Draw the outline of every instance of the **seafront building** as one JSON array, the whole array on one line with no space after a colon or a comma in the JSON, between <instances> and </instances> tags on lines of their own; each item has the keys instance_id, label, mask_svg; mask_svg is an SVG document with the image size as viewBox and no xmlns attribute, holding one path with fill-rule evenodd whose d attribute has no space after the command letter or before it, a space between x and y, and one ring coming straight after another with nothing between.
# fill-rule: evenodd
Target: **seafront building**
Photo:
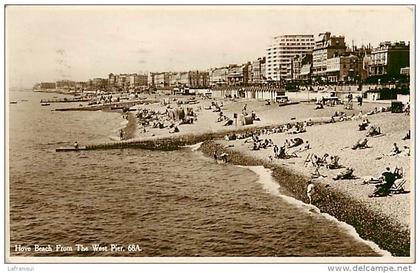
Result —
<instances>
[{"instance_id":1,"label":"seafront building","mask_svg":"<svg viewBox=\"0 0 420 273\"><path fill-rule=\"evenodd\" d=\"M168 89L176 87L202 88L207 88L209 85L209 72L205 72L196 70L197 71L179 72L167 72L151 73L151 86L160 89Z\"/></svg>"},{"instance_id":2,"label":"seafront building","mask_svg":"<svg viewBox=\"0 0 420 273\"><path fill-rule=\"evenodd\" d=\"M251 67L249 74L250 77L249 82L252 84L264 84L266 81L266 57L258 58L258 59L251 62L250 69Z\"/></svg>"},{"instance_id":3,"label":"seafront building","mask_svg":"<svg viewBox=\"0 0 420 273\"><path fill-rule=\"evenodd\" d=\"M107 78L97 78L91 79L86 82L78 82L66 80L62 80L55 82L43 82L35 85L33 89L40 90L58 89L66 91L79 90L104 90L114 92L136 92L151 88L171 90L178 88L212 89L217 94L235 97L262 99L272 99L283 96L277 89L295 91L300 89L299 85L328 85L333 84L337 90L342 89L340 86L348 85L357 86L358 91L362 90L360 83L376 84L400 81L406 84L409 76L409 61L410 45L402 41L393 43L388 41L380 43L378 47L374 48L369 45L358 48L354 46L350 48L346 46L345 37L333 35L329 32L324 32L319 34L315 42L314 35L305 34L280 35L273 38L264 56L241 64L232 64L203 71L194 70L179 72L157 72L146 74L116 74L110 73Z\"/></svg>"},{"instance_id":4,"label":"seafront building","mask_svg":"<svg viewBox=\"0 0 420 273\"><path fill-rule=\"evenodd\" d=\"M315 47L313 51L313 76L326 80L327 72L327 60L331 58L335 58L341 55L346 52L345 36L332 36L330 32L326 32L318 34L318 39L315 43Z\"/></svg>"},{"instance_id":5,"label":"seafront building","mask_svg":"<svg viewBox=\"0 0 420 273\"><path fill-rule=\"evenodd\" d=\"M355 82L360 80L362 75L362 64L361 60L357 56L350 54L346 55L348 56L344 55L327 59L326 63L327 65L326 73L325 74L329 82Z\"/></svg>"},{"instance_id":6,"label":"seafront building","mask_svg":"<svg viewBox=\"0 0 420 273\"><path fill-rule=\"evenodd\" d=\"M297 80L301 80L308 79L311 77L312 69L312 53L305 53L307 54L299 55L295 56L292 60L292 79L296 81Z\"/></svg>"},{"instance_id":7,"label":"seafront building","mask_svg":"<svg viewBox=\"0 0 420 273\"><path fill-rule=\"evenodd\" d=\"M404 41L393 43L387 41L381 43L378 47L373 49L371 55L371 61L368 65L369 76L382 76L380 75L394 76L394 77L400 74L402 68L409 67L410 49L410 45L405 43Z\"/></svg>"},{"instance_id":8,"label":"seafront building","mask_svg":"<svg viewBox=\"0 0 420 273\"><path fill-rule=\"evenodd\" d=\"M227 77L229 71L228 67L221 67L219 68L213 68L210 70L209 81L210 86L217 86L226 85L228 80Z\"/></svg>"},{"instance_id":9,"label":"seafront building","mask_svg":"<svg viewBox=\"0 0 420 273\"><path fill-rule=\"evenodd\" d=\"M273 38L271 43L266 50L266 74L267 80L271 81L292 80L293 76L293 71L292 61L295 56L304 55L312 52L314 48L315 44L313 35L308 34L306 35L297 34L293 35L280 35Z\"/></svg>"}]
</instances>

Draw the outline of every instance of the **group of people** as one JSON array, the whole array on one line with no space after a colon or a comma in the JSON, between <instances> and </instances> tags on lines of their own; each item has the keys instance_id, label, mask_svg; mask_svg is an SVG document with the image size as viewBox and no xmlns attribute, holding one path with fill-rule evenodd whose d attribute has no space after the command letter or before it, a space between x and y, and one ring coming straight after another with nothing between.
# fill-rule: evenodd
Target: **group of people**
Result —
<instances>
[{"instance_id":1,"label":"group of people","mask_svg":"<svg viewBox=\"0 0 420 273\"><path fill-rule=\"evenodd\" d=\"M228 134L223 138L226 140L230 140L245 139L252 138L256 136L269 135L279 133L289 133L294 134L306 132L306 127L308 126L312 126L313 124L312 120L310 118L308 121L289 123L271 128L266 128L251 130L246 131L242 133L236 133L234 132L230 134Z\"/></svg>"},{"instance_id":2,"label":"group of people","mask_svg":"<svg viewBox=\"0 0 420 273\"><path fill-rule=\"evenodd\" d=\"M310 165L316 168L312 174L312 178L317 178L321 176L326 177L319 172L320 168L323 167L330 170L342 168L342 167L339 162L340 158L339 156L335 155L328 155L330 154L326 153L325 152L323 156L319 156L313 153L312 154L308 154L306 159L304 163L304 166L308 166Z\"/></svg>"},{"instance_id":3,"label":"group of people","mask_svg":"<svg viewBox=\"0 0 420 273\"><path fill-rule=\"evenodd\" d=\"M404 155L409 156L410 154L410 150L409 146L404 145L402 150L397 145L397 143L394 143L392 148L389 154L389 156Z\"/></svg>"},{"instance_id":4,"label":"group of people","mask_svg":"<svg viewBox=\"0 0 420 273\"><path fill-rule=\"evenodd\" d=\"M295 138L291 139L286 139L283 145L282 146L274 145L273 151L274 153L274 158L279 159L287 159L293 157L298 157L297 153L303 151L308 150L311 148L309 143L307 140L304 144L304 142L302 138ZM297 147L300 146L300 148L298 149L291 150L291 148Z\"/></svg>"},{"instance_id":5,"label":"group of people","mask_svg":"<svg viewBox=\"0 0 420 273\"><path fill-rule=\"evenodd\" d=\"M252 150L255 150L266 149L273 146L274 144L272 140L273 139L263 139L265 140L259 139L256 135L255 139L253 136L253 146Z\"/></svg>"},{"instance_id":6,"label":"group of people","mask_svg":"<svg viewBox=\"0 0 420 273\"><path fill-rule=\"evenodd\" d=\"M382 197L390 195L393 190L396 193L401 193L405 191L403 185L404 184L403 177L403 173L401 168L396 167L393 172L389 167L386 167L386 170L382 173L380 177L372 177L364 181L364 184L375 184L375 188L373 192L369 197ZM396 185L397 180L401 180L399 181L403 182Z\"/></svg>"},{"instance_id":7,"label":"group of people","mask_svg":"<svg viewBox=\"0 0 420 273\"><path fill-rule=\"evenodd\" d=\"M174 133L179 132L178 126L184 124L193 124L198 118L197 114L192 107L188 107L185 109L180 107L172 108L170 104L165 104L166 108L163 112L150 109L139 109L136 115L138 122L143 128L143 133L147 132L146 128L167 129L169 130L169 133Z\"/></svg>"}]
</instances>

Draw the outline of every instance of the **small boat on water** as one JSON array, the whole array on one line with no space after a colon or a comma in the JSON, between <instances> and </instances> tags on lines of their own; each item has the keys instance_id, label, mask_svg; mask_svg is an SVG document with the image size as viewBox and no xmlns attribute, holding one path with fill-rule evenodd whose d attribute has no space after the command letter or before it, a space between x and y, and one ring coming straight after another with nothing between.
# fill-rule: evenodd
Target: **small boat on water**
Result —
<instances>
[{"instance_id":1,"label":"small boat on water","mask_svg":"<svg viewBox=\"0 0 420 273\"><path fill-rule=\"evenodd\" d=\"M17 104L17 101L10 101L10 104Z\"/></svg>"},{"instance_id":2,"label":"small boat on water","mask_svg":"<svg viewBox=\"0 0 420 273\"><path fill-rule=\"evenodd\" d=\"M51 104L49 103L41 103L41 106L49 106Z\"/></svg>"}]
</instances>

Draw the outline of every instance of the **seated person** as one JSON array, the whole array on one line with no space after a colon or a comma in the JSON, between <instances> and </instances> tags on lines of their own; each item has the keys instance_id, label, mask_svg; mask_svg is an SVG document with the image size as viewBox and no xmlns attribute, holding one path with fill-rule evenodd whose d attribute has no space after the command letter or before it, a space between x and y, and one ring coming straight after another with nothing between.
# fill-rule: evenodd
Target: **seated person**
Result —
<instances>
[{"instance_id":1,"label":"seated person","mask_svg":"<svg viewBox=\"0 0 420 273\"><path fill-rule=\"evenodd\" d=\"M390 192L390 190L394 183L397 178L395 173L391 172L389 167L387 167L386 170L382 175L384 183L376 186L376 188L374 192L370 197L379 196L387 196Z\"/></svg>"},{"instance_id":2,"label":"seated person","mask_svg":"<svg viewBox=\"0 0 420 273\"><path fill-rule=\"evenodd\" d=\"M368 128L369 122L366 118L365 120L361 121L363 122L359 124L359 131L361 131L366 130L367 126Z\"/></svg>"},{"instance_id":3,"label":"seated person","mask_svg":"<svg viewBox=\"0 0 420 273\"><path fill-rule=\"evenodd\" d=\"M309 119L306 125L308 126L312 126L314 124L311 119Z\"/></svg>"},{"instance_id":4,"label":"seated person","mask_svg":"<svg viewBox=\"0 0 420 273\"><path fill-rule=\"evenodd\" d=\"M330 162L328 163L326 167L329 169L335 169L340 168L340 166L338 162L339 162L340 157L336 156L331 156L330 158Z\"/></svg>"},{"instance_id":5,"label":"seated person","mask_svg":"<svg viewBox=\"0 0 420 273\"><path fill-rule=\"evenodd\" d=\"M225 126L229 126L233 125L233 120L229 119L228 120L224 125Z\"/></svg>"},{"instance_id":6,"label":"seated person","mask_svg":"<svg viewBox=\"0 0 420 273\"><path fill-rule=\"evenodd\" d=\"M303 139L299 138L294 138L293 140L292 138L288 147L289 148L296 147L304 143Z\"/></svg>"},{"instance_id":7,"label":"seated person","mask_svg":"<svg viewBox=\"0 0 420 273\"><path fill-rule=\"evenodd\" d=\"M393 147L389 155L392 156L396 155L401 153L401 152L396 143L395 144L394 142Z\"/></svg>"},{"instance_id":8,"label":"seated person","mask_svg":"<svg viewBox=\"0 0 420 273\"><path fill-rule=\"evenodd\" d=\"M287 157L286 154L286 150L285 146L281 146L278 151L278 153L276 157L280 159L283 159Z\"/></svg>"},{"instance_id":9,"label":"seated person","mask_svg":"<svg viewBox=\"0 0 420 273\"><path fill-rule=\"evenodd\" d=\"M320 168L320 166L316 166L314 171L311 174L311 178L313 178L326 177L326 175L322 175L319 170Z\"/></svg>"},{"instance_id":10,"label":"seated person","mask_svg":"<svg viewBox=\"0 0 420 273\"><path fill-rule=\"evenodd\" d=\"M168 132L171 133L178 133L180 131L178 127L177 126L173 126L175 127Z\"/></svg>"},{"instance_id":11,"label":"seated person","mask_svg":"<svg viewBox=\"0 0 420 273\"><path fill-rule=\"evenodd\" d=\"M228 154L226 153L222 153L220 156L220 157L224 163L227 163L228 161Z\"/></svg>"},{"instance_id":12,"label":"seated person","mask_svg":"<svg viewBox=\"0 0 420 273\"><path fill-rule=\"evenodd\" d=\"M410 155L410 148L407 146L403 146L403 151L402 149L401 155L411 156Z\"/></svg>"},{"instance_id":13,"label":"seated person","mask_svg":"<svg viewBox=\"0 0 420 273\"><path fill-rule=\"evenodd\" d=\"M258 142L254 142L253 146L253 150L260 150L260 143Z\"/></svg>"},{"instance_id":14,"label":"seated person","mask_svg":"<svg viewBox=\"0 0 420 273\"><path fill-rule=\"evenodd\" d=\"M380 127L377 127L372 125L369 129L367 133L366 134L367 137L371 137L373 136L380 135L381 133Z\"/></svg>"},{"instance_id":15,"label":"seated person","mask_svg":"<svg viewBox=\"0 0 420 273\"><path fill-rule=\"evenodd\" d=\"M310 145L308 141L306 141L304 146L300 147L296 152L300 152L311 149Z\"/></svg>"},{"instance_id":16,"label":"seated person","mask_svg":"<svg viewBox=\"0 0 420 273\"><path fill-rule=\"evenodd\" d=\"M402 140L406 140L410 139L410 129L406 135Z\"/></svg>"},{"instance_id":17,"label":"seated person","mask_svg":"<svg viewBox=\"0 0 420 273\"><path fill-rule=\"evenodd\" d=\"M362 139L364 140L360 139L352 146L353 151L354 150L359 149L363 149L368 147L367 144L368 142L366 138Z\"/></svg>"},{"instance_id":18,"label":"seated person","mask_svg":"<svg viewBox=\"0 0 420 273\"><path fill-rule=\"evenodd\" d=\"M355 171L351 168L347 168L339 174L335 177L334 176L333 180L346 179L350 179L354 178L353 171Z\"/></svg>"},{"instance_id":19,"label":"seated person","mask_svg":"<svg viewBox=\"0 0 420 273\"><path fill-rule=\"evenodd\" d=\"M323 103L317 103L315 109L316 110L320 109L324 109L323 105L321 104Z\"/></svg>"}]
</instances>

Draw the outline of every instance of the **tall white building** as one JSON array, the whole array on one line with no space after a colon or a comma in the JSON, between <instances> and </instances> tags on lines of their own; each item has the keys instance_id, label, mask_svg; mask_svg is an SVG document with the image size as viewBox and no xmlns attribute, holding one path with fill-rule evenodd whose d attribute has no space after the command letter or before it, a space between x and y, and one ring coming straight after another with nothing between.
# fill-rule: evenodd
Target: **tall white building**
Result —
<instances>
[{"instance_id":1,"label":"tall white building","mask_svg":"<svg viewBox=\"0 0 420 273\"><path fill-rule=\"evenodd\" d=\"M281 35L273 38L271 43L267 49L266 54L266 74L267 80L272 80L277 81L282 79L284 80L288 80L292 79L293 69L292 62L294 57L298 55L311 54L315 44L313 35Z\"/></svg>"}]
</instances>

